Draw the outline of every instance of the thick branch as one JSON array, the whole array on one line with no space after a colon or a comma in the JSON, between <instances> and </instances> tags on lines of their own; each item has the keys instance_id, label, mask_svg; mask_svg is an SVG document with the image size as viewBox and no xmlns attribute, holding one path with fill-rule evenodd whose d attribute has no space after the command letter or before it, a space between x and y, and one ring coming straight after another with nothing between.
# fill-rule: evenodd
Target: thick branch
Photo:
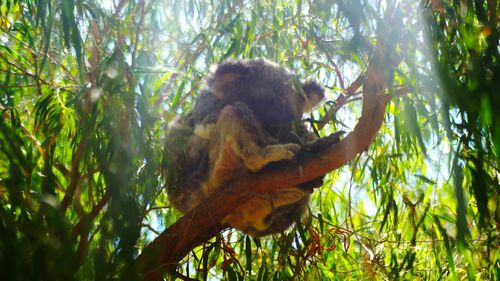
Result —
<instances>
[{"instance_id":1,"label":"thick branch","mask_svg":"<svg viewBox=\"0 0 500 281\"><path fill-rule=\"evenodd\" d=\"M219 222L238 207L258 193L265 193L300 184L314 179L344 165L368 147L381 127L388 98L384 93L386 88L384 72L381 65L380 59L376 59L367 70L366 79L363 85L363 104L362 115L353 131L340 142L317 154L302 152L298 154L295 161L290 161L282 165L277 165L252 174L248 174L228 184L224 189L213 196L202 205L188 213L166 230L147 246L139 257L138 261L144 277L148 280L160 280L164 273L175 268L177 262L190 252L193 248L214 236L222 229ZM376 54L377 58L382 56Z\"/></svg>"}]
</instances>

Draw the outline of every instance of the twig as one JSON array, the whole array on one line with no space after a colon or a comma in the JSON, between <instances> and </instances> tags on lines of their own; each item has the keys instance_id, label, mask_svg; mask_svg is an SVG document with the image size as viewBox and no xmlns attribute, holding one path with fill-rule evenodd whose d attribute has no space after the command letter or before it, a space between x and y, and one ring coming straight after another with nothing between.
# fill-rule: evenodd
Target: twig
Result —
<instances>
[{"instance_id":1,"label":"twig","mask_svg":"<svg viewBox=\"0 0 500 281\"><path fill-rule=\"evenodd\" d=\"M137 24L135 34L135 40L133 49L131 57L131 68L133 72L135 66L136 60L136 54L138 47L139 41L139 37L141 33L141 27L143 23L143 18L144 20L146 10L144 6L144 1L140 0L138 4L139 8L141 11L141 13L139 21Z\"/></svg>"},{"instance_id":2,"label":"twig","mask_svg":"<svg viewBox=\"0 0 500 281\"><path fill-rule=\"evenodd\" d=\"M364 84L366 74L362 72L356 79L345 91L345 92L339 95L334 103L334 105L317 123L318 129L322 129L330 120L333 115L341 108L346 104L355 100L359 100L359 98L356 98L349 100L349 98L356 95L356 91Z\"/></svg>"},{"instance_id":3,"label":"twig","mask_svg":"<svg viewBox=\"0 0 500 281\"><path fill-rule=\"evenodd\" d=\"M31 84L27 85L0 85L0 88L25 88L32 87L36 87L38 86L34 84Z\"/></svg>"},{"instance_id":4,"label":"twig","mask_svg":"<svg viewBox=\"0 0 500 281\"><path fill-rule=\"evenodd\" d=\"M80 177L79 168L80 160L83 154L84 149L86 145L86 140L84 136L80 141L74 154L71 166L70 178L70 182L60 206L62 212L64 213L69 205L69 204L73 198L74 194L79 182Z\"/></svg>"}]
</instances>

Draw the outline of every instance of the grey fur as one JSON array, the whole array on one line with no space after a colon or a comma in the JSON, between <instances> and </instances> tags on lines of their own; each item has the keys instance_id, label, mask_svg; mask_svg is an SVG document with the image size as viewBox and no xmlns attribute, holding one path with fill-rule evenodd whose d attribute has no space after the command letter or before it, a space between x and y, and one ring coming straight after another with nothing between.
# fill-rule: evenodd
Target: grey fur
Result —
<instances>
[{"instance_id":1,"label":"grey fur","mask_svg":"<svg viewBox=\"0 0 500 281\"><path fill-rule=\"evenodd\" d=\"M183 212L187 212L199 204L227 182L228 178L235 177L243 171L253 171L270 162L288 159L296 152L295 146L317 139L301 122L302 114L318 103L324 96L323 87L312 81L302 83L296 79L290 71L264 59L226 62L213 69L207 78L207 87L198 97L192 109L185 115L170 124L166 142L165 166L167 173L167 192L172 205ZM243 205L226 219L229 224L253 236L260 236L280 232L292 224L305 211L311 190L310 186L317 185L319 179L300 187L292 187L285 189L282 193L276 192L266 197L262 195L247 205ZM227 151L231 142L225 143L229 137L236 141L233 157L239 154L241 164L235 164L234 158L227 159L220 151ZM223 179L218 177L220 167L227 168L228 163L235 165L234 172L225 172ZM274 156L263 154L261 160L255 160L257 155L264 152L269 153L279 153ZM258 166L251 167L248 156L258 162ZM252 209L251 204L265 209ZM218 118L224 110L224 118ZM239 221L246 217L249 221ZM271 208L267 214L265 208ZM255 213L255 218L250 216Z\"/></svg>"}]
</instances>

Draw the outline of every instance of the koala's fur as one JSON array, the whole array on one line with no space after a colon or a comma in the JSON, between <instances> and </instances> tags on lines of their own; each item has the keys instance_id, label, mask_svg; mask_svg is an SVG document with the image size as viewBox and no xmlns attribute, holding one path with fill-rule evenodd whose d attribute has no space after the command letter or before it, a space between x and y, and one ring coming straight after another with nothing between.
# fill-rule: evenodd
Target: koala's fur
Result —
<instances>
[{"instance_id":1,"label":"koala's fur","mask_svg":"<svg viewBox=\"0 0 500 281\"><path fill-rule=\"evenodd\" d=\"M258 171L269 163L292 159L301 148L300 144L315 140L315 135L300 122L303 113L312 109L324 96L323 88L315 82L300 83L286 69L268 61L260 59L228 62L221 64L211 71L207 79L207 87L198 97L192 109L184 116L177 118L170 124L166 144L167 192L172 205L184 213L191 210L230 181L245 173ZM260 194L239 207L223 220L229 225L255 237L281 232L293 223L305 210L312 189L306 185L298 187L290 187L266 194Z\"/></svg>"}]
</instances>

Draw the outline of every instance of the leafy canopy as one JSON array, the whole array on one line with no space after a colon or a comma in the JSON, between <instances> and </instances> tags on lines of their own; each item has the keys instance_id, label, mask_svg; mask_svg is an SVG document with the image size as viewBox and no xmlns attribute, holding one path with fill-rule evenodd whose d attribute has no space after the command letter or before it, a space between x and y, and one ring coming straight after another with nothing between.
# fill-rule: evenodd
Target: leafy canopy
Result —
<instances>
[{"instance_id":1,"label":"leafy canopy","mask_svg":"<svg viewBox=\"0 0 500 281\"><path fill-rule=\"evenodd\" d=\"M391 100L387 108L385 123L373 144L347 166L328 175L323 186L313 196L309 212L302 222L283 234L255 241L231 229L194 250L179 264L177 278L247 280L283 280L406 279L500 279L499 198L500 96L498 1L347 1L250 1L36 0L32 1L0 0L0 271L5 280L53 280L140 279L136 258L150 241L181 216L170 207L162 187L161 158L167 125L176 115L188 110L202 87L207 68L225 59L264 57L295 70L300 77L319 79L329 90L327 103L308 118L315 121L326 115L329 122L318 133L323 136L337 130L352 130L360 113L360 93L349 89L366 68L378 39L383 41L400 61L394 69L388 69Z\"/></svg>"}]
</instances>

